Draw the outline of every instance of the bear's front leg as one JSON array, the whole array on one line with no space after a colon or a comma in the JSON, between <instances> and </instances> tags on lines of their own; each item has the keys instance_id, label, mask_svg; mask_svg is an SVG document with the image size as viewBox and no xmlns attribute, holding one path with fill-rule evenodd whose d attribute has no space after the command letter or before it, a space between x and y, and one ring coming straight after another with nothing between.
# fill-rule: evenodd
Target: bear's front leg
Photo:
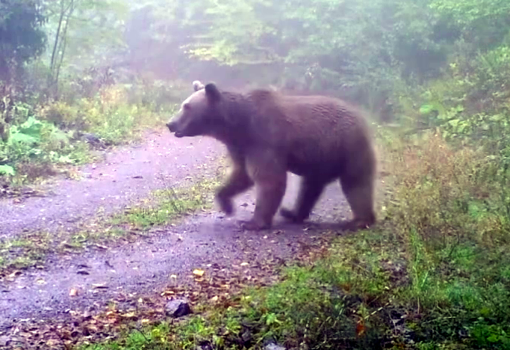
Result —
<instances>
[{"instance_id":1,"label":"bear's front leg","mask_svg":"<svg viewBox=\"0 0 510 350\"><path fill-rule=\"evenodd\" d=\"M278 209L285 193L287 176L286 175L286 170L276 156L269 152L261 152L249 158L247 164L248 170L255 183L257 189L255 211L251 220L242 224L242 227L247 230L257 230L269 229L272 225L272 220Z\"/></svg>"},{"instance_id":2,"label":"bear's front leg","mask_svg":"<svg viewBox=\"0 0 510 350\"><path fill-rule=\"evenodd\" d=\"M253 186L254 182L249 178L244 162L236 161L234 159L234 167L228 179L225 184L217 191L216 196L216 200L219 205L221 210L225 213L230 216L234 213L234 210L232 202L232 197L247 190L248 189Z\"/></svg>"}]
</instances>

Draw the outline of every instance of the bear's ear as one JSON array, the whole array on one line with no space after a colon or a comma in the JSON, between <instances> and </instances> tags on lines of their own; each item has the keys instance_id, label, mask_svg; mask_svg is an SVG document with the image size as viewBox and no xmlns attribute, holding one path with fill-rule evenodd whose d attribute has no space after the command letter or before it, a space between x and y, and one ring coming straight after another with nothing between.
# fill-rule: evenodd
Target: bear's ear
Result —
<instances>
[{"instance_id":1,"label":"bear's ear","mask_svg":"<svg viewBox=\"0 0 510 350\"><path fill-rule=\"evenodd\" d=\"M221 94L220 92L214 83L210 83L206 85L205 88L206 95L211 102L218 102L221 98Z\"/></svg>"},{"instance_id":2,"label":"bear's ear","mask_svg":"<svg viewBox=\"0 0 510 350\"><path fill-rule=\"evenodd\" d=\"M194 81L193 82L193 88L195 92L200 90L204 88L204 86L200 81L196 80Z\"/></svg>"}]
</instances>

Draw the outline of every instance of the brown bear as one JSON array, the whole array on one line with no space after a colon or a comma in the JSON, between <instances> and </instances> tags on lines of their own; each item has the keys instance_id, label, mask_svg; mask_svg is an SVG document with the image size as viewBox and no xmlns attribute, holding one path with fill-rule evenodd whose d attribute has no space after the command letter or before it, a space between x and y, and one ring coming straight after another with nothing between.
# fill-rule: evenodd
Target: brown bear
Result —
<instances>
[{"instance_id":1,"label":"brown bear","mask_svg":"<svg viewBox=\"0 0 510 350\"><path fill-rule=\"evenodd\" d=\"M177 137L210 136L224 143L233 162L233 170L227 182L215 195L222 210L228 215L233 215L232 197L256 185L256 203L254 216L242 226L248 230L258 230L270 228L274 217L282 201L286 188L287 170L302 177L302 181L295 210L281 209L280 214L288 220L299 223L307 219L326 185L338 178L353 213L353 219L344 225L345 229L355 230L371 226L376 220L374 209L374 185L376 169L376 160L368 126L360 111L339 99L323 96L287 96L271 90L257 89L242 94L220 90L214 83L204 85L196 80L193 84L195 92L183 102L178 113L166 126Z\"/></svg>"}]
</instances>

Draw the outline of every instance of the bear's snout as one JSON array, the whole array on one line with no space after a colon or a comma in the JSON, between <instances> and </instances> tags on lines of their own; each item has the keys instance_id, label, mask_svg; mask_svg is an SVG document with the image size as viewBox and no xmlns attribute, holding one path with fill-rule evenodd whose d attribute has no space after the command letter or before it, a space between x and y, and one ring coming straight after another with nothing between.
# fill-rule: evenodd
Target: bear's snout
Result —
<instances>
[{"instance_id":1,"label":"bear's snout","mask_svg":"<svg viewBox=\"0 0 510 350\"><path fill-rule=\"evenodd\" d=\"M179 131L179 126L177 122L175 121L171 122L168 122L166 125L171 133L174 133L175 136L179 138L184 137L185 135L180 129Z\"/></svg>"},{"instance_id":2,"label":"bear's snout","mask_svg":"<svg viewBox=\"0 0 510 350\"><path fill-rule=\"evenodd\" d=\"M165 125L168 127L169 131L173 133L174 132L176 131L176 123L174 122L169 122Z\"/></svg>"}]
</instances>

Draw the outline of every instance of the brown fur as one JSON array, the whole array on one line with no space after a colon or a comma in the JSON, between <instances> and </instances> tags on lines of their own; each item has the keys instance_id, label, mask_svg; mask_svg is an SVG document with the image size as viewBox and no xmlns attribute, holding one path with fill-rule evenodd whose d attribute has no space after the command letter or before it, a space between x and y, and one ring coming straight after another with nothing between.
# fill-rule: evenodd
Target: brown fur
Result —
<instances>
[{"instance_id":1,"label":"brown fur","mask_svg":"<svg viewBox=\"0 0 510 350\"><path fill-rule=\"evenodd\" d=\"M202 135L212 136L225 144L233 161L233 170L227 182L218 191L216 197L221 209L229 215L233 214L232 197L247 190L255 184L257 191L254 217L244 227L255 230L271 227L273 218L280 205L286 189L286 172L289 171L303 178L295 210L281 209L281 215L294 222L302 222L307 219L326 185L338 178L353 212L353 220L348 223L347 228L354 229L371 226L376 220L374 209L374 185L376 162L369 131L364 119L359 111L340 100L323 96L286 96L270 90L254 90L244 94L220 92L214 84L203 85L194 81L195 93L184 102L178 116L166 126L179 137Z\"/></svg>"}]
</instances>

